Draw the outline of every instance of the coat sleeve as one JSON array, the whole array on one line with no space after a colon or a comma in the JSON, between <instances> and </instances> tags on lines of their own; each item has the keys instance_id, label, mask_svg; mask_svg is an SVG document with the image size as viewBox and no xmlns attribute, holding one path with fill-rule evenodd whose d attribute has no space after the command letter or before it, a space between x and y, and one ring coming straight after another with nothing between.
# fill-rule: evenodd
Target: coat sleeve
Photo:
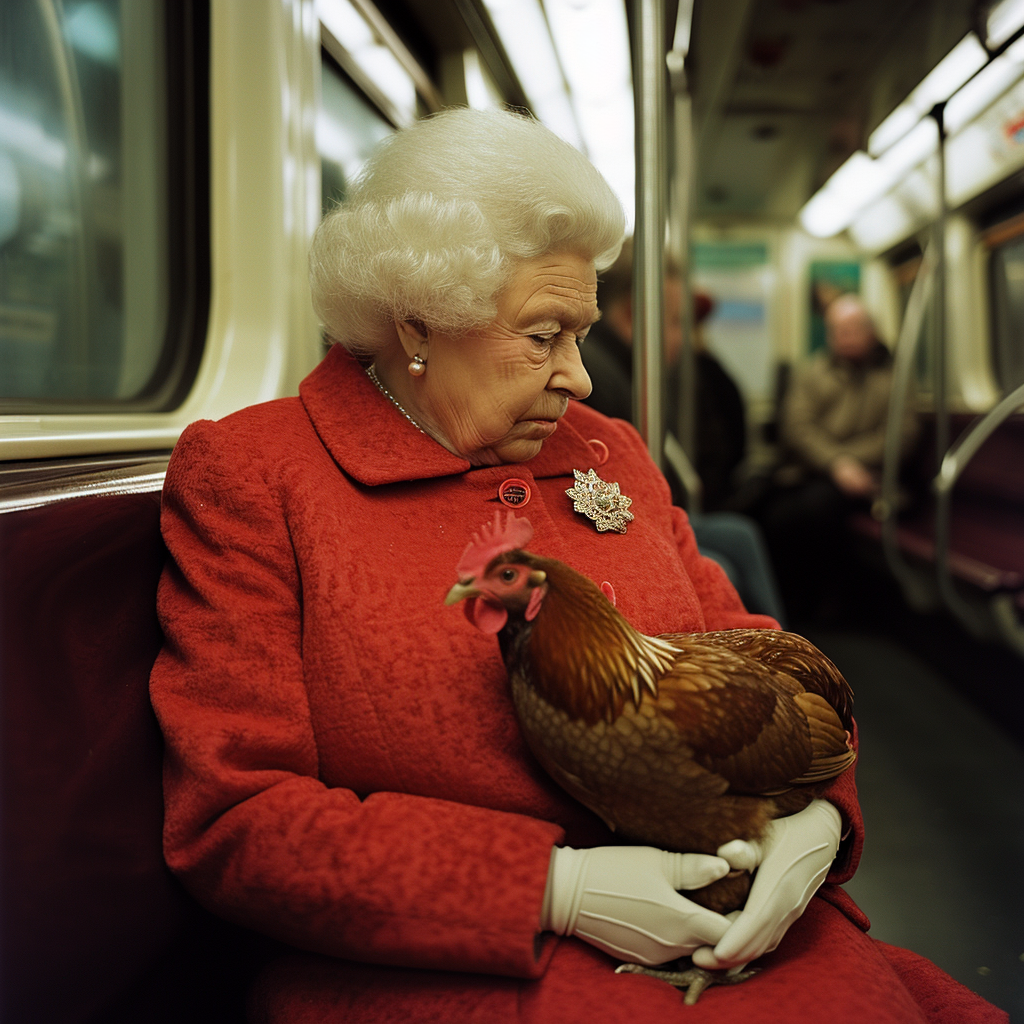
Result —
<instances>
[{"instance_id":1,"label":"coat sleeve","mask_svg":"<svg viewBox=\"0 0 1024 1024\"><path fill-rule=\"evenodd\" d=\"M318 779L318 750L303 679L301 583L290 541L283 497L265 480L251 446L230 443L218 424L202 423L189 428L174 452L165 485L162 526L170 557L159 589L159 611L166 640L151 677L151 697L165 736L165 857L198 900L223 916L302 948L361 961L532 977L543 972L552 942L539 943L539 916L552 845L562 839L560 827L524 816L400 793L359 794L325 785Z\"/></svg>"}]
</instances>

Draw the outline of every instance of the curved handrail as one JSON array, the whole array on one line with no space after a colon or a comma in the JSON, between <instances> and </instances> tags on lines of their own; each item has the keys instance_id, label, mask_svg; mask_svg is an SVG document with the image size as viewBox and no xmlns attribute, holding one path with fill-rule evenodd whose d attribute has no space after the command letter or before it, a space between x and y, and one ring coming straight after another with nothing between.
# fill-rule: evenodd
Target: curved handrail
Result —
<instances>
[{"instance_id":1,"label":"curved handrail","mask_svg":"<svg viewBox=\"0 0 1024 1024\"><path fill-rule=\"evenodd\" d=\"M936 518L936 559L939 590L946 605L966 626L976 631L977 615L973 607L964 600L955 588L950 571L949 558L952 494L954 486L966 467L993 432L1013 414L1024 407L1024 385L1021 385L962 433L946 453L934 481L937 499ZM994 596L992 604L993 616L1005 642L1024 655L1024 628L1012 606L1012 596L1003 594Z\"/></svg>"},{"instance_id":2,"label":"curved handrail","mask_svg":"<svg viewBox=\"0 0 1024 1024\"><path fill-rule=\"evenodd\" d=\"M692 515L702 511L703 497L703 483L685 450L673 432L670 430L665 433L664 450L666 464L674 471L686 494L686 502L685 507L688 513Z\"/></svg>"},{"instance_id":3,"label":"curved handrail","mask_svg":"<svg viewBox=\"0 0 1024 1024\"><path fill-rule=\"evenodd\" d=\"M879 506L883 552L889 569L900 584L905 596L913 604L912 595L917 593L916 578L901 553L897 536L899 473L902 458L902 428L908 394L924 320L931 297L937 263L934 244L929 243L924 252L921 265L912 287L894 353L893 379L887 416L881 491Z\"/></svg>"}]
</instances>

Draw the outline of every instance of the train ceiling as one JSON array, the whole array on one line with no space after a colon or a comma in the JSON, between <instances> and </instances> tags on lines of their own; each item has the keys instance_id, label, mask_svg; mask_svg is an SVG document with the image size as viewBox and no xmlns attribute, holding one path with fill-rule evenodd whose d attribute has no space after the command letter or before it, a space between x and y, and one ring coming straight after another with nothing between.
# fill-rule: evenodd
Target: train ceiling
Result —
<instances>
[{"instance_id":1,"label":"train ceiling","mask_svg":"<svg viewBox=\"0 0 1024 1024\"><path fill-rule=\"evenodd\" d=\"M974 0L695 0L690 66L697 158L696 217L715 220L732 216L777 218L791 221L808 198L851 153L864 146L868 135L972 26L981 6Z\"/></svg>"},{"instance_id":2,"label":"train ceiling","mask_svg":"<svg viewBox=\"0 0 1024 1024\"><path fill-rule=\"evenodd\" d=\"M869 134L986 13L993 0L693 0L692 34L687 69L693 102L696 161L695 217L708 222L753 217L791 222L808 199L851 153L864 147ZM487 14L484 0L374 0L438 81L446 54L468 47L478 48L506 99L521 105L528 101ZM666 39L671 46L678 0L666 0ZM625 0L631 25L637 0Z\"/></svg>"}]
</instances>

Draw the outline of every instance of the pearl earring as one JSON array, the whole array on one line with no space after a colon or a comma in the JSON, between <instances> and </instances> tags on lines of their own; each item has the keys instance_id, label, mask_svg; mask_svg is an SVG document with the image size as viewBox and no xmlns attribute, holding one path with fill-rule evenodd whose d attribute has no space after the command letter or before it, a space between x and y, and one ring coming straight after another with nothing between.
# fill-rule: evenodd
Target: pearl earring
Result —
<instances>
[{"instance_id":1,"label":"pearl earring","mask_svg":"<svg viewBox=\"0 0 1024 1024\"><path fill-rule=\"evenodd\" d=\"M422 376L426 370L426 361L418 354L413 356L408 368L410 374L417 377Z\"/></svg>"}]
</instances>

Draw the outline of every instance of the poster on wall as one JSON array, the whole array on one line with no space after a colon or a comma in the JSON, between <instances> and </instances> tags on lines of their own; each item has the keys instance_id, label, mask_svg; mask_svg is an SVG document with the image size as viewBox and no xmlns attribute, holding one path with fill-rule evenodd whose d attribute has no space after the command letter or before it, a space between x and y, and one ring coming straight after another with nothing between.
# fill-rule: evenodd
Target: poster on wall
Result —
<instances>
[{"instance_id":1,"label":"poster on wall","mask_svg":"<svg viewBox=\"0 0 1024 1024\"><path fill-rule=\"evenodd\" d=\"M714 302L713 311L703 326L704 342L734 380L747 401L767 399L771 394L773 375L773 358L770 326L772 314L771 304L775 289L773 273L769 264L769 248L765 242L722 240L695 243L691 251L694 290L706 293Z\"/></svg>"},{"instance_id":2,"label":"poster on wall","mask_svg":"<svg viewBox=\"0 0 1024 1024\"><path fill-rule=\"evenodd\" d=\"M809 352L814 353L826 344L826 332L824 320L824 313L829 304L842 294L849 293L858 293L860 289L860 263L855 261L811 261L809 270L810 280Z\"/></svg>"}]
</instances>

